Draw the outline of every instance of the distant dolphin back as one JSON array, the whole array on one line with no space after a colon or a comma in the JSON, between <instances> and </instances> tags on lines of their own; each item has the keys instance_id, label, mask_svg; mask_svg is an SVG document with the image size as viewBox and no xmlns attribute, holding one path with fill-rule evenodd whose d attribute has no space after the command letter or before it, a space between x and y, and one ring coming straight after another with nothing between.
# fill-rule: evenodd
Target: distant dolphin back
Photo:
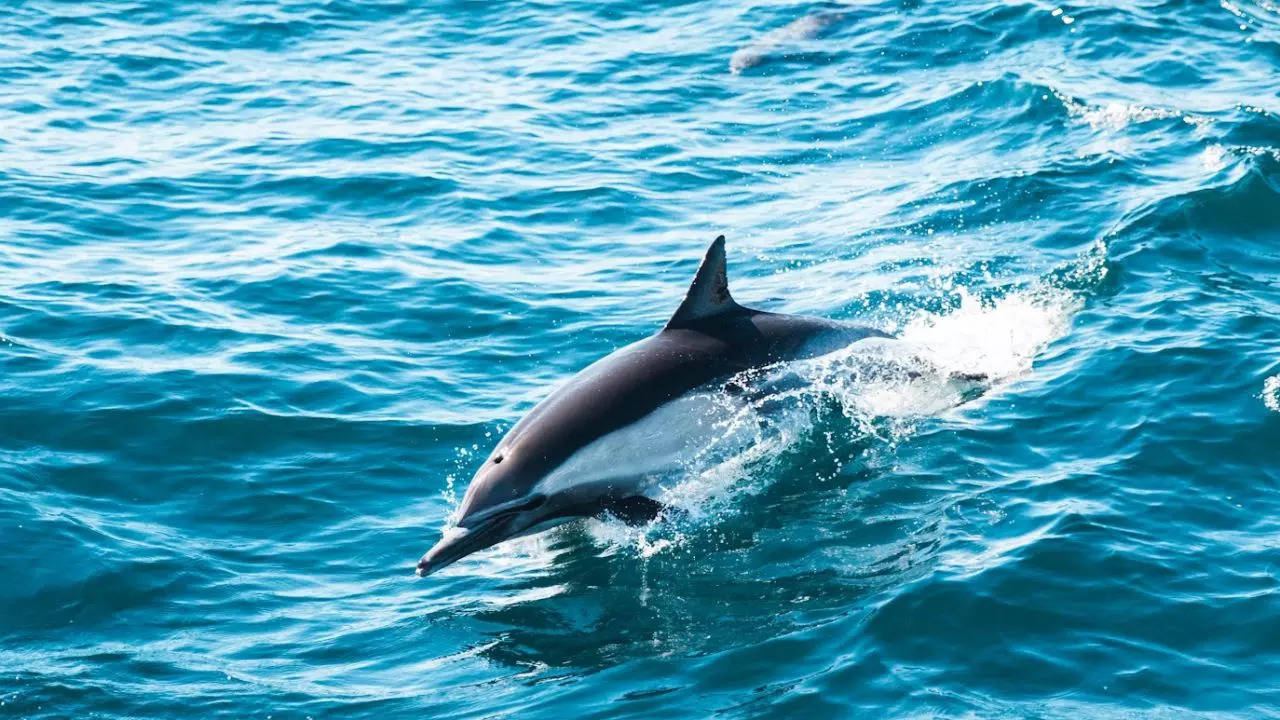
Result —
<instances>
[{"instance_id":1,"label":"distant dolphin back","mask_svg":"<svg viewBox=\"0 0 1280 720\"><path fill-rule=\"evenodd\" d=\"M820 12L806 15L785 25L763 34L747 45L734 52L730 58L729 69L731 73L737 74L762 64L779 54L785 54L788 48L799 42L820 37L847 19L848 12Z\"/></svg>"}]
</instances>

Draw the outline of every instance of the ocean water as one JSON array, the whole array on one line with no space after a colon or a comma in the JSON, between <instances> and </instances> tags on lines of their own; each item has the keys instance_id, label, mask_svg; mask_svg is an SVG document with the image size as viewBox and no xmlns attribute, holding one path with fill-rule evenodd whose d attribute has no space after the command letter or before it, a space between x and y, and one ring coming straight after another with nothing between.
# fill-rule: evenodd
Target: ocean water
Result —
<instances>
[{"instance_id":1,"label":"ocean water","mask_svg":"<svg viewBox=\"0 0 1280 720\"><path fill-rule=\"evenodd\" d=\"M932 717L983 718L1280 717L1280 9L1270 0L1124 0L1116 3L876 2L245 2L11 0L0 8L0 717L28 718L755 718ZM662 492L681 512L642 528L594 519L500 546L420 580L412 567L443 529L479 460L525 410L587 363L660 327L679 302L708 241L726 233L734 296L750 306L864 322L900 336L798 366L778 406L711 418L726 440L701 447ZM978 386L945 381L951 372L988 375Z\"/></svg>"}]
</instances>

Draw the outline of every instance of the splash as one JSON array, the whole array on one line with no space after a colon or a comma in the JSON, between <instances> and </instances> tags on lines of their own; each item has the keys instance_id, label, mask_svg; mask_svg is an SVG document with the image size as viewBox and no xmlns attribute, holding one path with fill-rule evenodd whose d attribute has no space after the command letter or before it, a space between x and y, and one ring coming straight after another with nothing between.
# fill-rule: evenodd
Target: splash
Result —
<instances>
[{"instance_id":1,"label":"splash","mask_svg":"<svg viewBox=\"0 0 1280 720\"><path fill-rule=\"evenodd\" d=\"M1105 130L1116 131L1121 130L1133 124L1140 124L1158 120L1179 119L1188 124L1199 127L1210 123L1212 118L1171 108L1152 107L1134 103L1116 101L1094 104L1084 102L1057 90L1050 90L1071 116L1079 118L1095 130Z\"/></svg>"},{"instance_id":2,"label":"splash","mask_svg":"<svg viewBox=\"0 0 1280 720\"><path fill-rule=\"evenodd\" d=\"M984 301L961 288L959 309L945 315L921 314L911 320L901 332L902 342L913 348L939 376L984 375L993 380L1007 380L1029 371L1036 356L1052 342L1066 334L1072 317L1079 307L1081 301L1069 292L1044 290L1015 293L993 301Z\"/></svg>"},{"instance_id":3,"label":"splash","mask_svg":"<svg viewBox=\"0 0 1280 720\"><path fill-rule=\"evenodd\" d=\"M1268 409L1274 412L1280 412L1280 375L1269 377L1265 380L1261 398Z\"/></svg>"}]
</instances>

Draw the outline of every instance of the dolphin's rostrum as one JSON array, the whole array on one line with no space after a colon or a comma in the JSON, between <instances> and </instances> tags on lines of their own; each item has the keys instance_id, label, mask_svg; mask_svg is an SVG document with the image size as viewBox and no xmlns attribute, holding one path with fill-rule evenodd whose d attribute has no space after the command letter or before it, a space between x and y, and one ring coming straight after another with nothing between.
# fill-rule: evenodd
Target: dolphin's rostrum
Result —
<instances>
[{"instance_id":1,"label":"dolphin's rostrum","mask_svg":"<svg viewBox=\"0 0 1280 720\"><path fill-rule=\"evenodd\" d=\"M743 307L733 300L727 282L724 237L720 235L709 247L684 300L661 331L612 353L579 372L531 410L502 439L475 474L456 514L457 521L419 561L416 572L424 576L470 554L513 537L533 533L578 517L612 514L630 521L653 518L663 506L647 496L654 472L668 467L670 450L678 444L668 421L690 411L680 404L706 385L746 370L825 354L867 337L889 337L874 329L824 319L772 313Z\"/></svg>"}]
</instances>

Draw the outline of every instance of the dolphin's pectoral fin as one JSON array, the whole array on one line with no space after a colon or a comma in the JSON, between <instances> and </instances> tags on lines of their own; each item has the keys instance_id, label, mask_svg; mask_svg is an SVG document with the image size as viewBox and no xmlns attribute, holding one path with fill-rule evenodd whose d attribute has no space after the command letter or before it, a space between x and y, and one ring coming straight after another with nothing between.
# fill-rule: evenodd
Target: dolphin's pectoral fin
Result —
<instances>
[{"instance_id":1,"label":"dolphin's pectoral fin","mask_svg":"<svg viewBox=\"0 0 1280 720\"><path fill-rule=\"evenodd\" d=\"M629 525L640 525L654 520L667 506L653 499L640 495L608 500L603 506L603 511L623 521Z\"/></svg>"}]
</instances>

